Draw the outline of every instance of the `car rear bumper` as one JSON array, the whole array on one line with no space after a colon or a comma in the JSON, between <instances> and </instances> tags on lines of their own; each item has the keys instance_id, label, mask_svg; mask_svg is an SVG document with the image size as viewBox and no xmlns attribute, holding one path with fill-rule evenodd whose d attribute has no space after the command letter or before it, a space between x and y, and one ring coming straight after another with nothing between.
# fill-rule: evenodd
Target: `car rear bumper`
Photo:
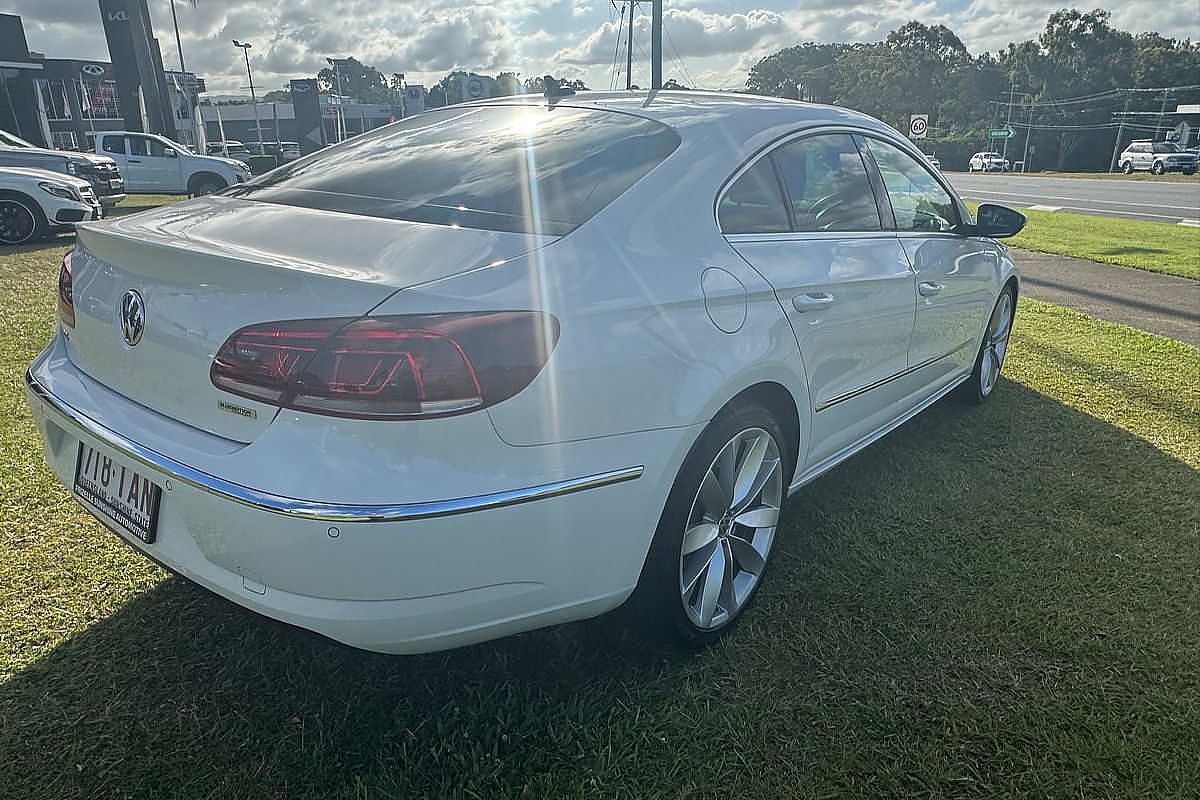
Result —
<instances>
[{"instance_id":1,"label":"car rear bumper","mask_svg":"<svg viewBox=\"0 0 1200 800\"><path fill-rule=\"evenodd\" d=\"M26 375L28 400L44 441L47 462L65 486L73 486L80 443L126 459L162 488L156 539L149 545L86 502L80 502L131 546L173 571L253 611L360 648L392 653L426 652L468 644L560 622L593 616L619 605L633 589L673 473L663 454L681 450L667 443L682 439L679 430L649 434L627 442L633 452L653 454L649 477L640 462L621 469L582 473L554 483L523 486L503 492L418 503L366 505L291 498L229 482L146 447L55 395L44 353ZM455 495L445 487L430 487L431 496Z\"/></svg>"}]
</instances>

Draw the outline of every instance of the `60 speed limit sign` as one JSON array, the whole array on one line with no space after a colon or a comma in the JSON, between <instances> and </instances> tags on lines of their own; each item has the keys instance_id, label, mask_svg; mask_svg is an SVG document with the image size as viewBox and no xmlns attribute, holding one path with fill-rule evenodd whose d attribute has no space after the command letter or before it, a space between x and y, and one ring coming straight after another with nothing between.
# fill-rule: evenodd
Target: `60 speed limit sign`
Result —
<instances>
[{"instance_id":1,"label":"60 speed limit sign","mask_svg":"<svg viewBox=\"0 0 1200 800\"><path fill-rule=\"evenodd\" d=\"M928 114L915 114L910 116L910 137L914 139L926 138L928 127Z\"/></svg>"}]
</instances>

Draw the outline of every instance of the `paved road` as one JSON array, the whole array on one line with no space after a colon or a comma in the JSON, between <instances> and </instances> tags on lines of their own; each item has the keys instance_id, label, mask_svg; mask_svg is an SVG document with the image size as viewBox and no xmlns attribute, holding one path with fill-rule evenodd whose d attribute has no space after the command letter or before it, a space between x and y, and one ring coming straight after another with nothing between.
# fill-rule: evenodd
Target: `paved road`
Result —
<instances>
[{"instance_id":1,"label":"paved road","mask_svg":"<svg viewBox=\"0 0 1200 800\"><path fill-rule=\"evenodd\" d=\"M1200 347L1200 281L1043 253L1014 250L1015 260L1022 274L1022 291L1026 296L1068 307L1098 318L1131 326Z\"/></svg>"},{"instance_id":2,"label":"paved road","mask_svg":"<svg viewBox=\"0 0 1200 800\"><path fill-rule=\"evenodd\" d=\"M975 174L947 172L946 176L965 199L980 202L987 201L1014 206L1164 222L1200 225L1200 181L1178 182L1174 181L1066 178L1012 175L999 173Z\"/></svg>"}]
</instances>

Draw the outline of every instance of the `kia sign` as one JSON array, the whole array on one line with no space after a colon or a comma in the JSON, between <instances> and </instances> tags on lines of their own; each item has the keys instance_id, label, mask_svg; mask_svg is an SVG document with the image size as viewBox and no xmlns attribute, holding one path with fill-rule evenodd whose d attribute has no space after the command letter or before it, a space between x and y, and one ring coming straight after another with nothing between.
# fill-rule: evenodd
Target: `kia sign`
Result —
<instances>
[{"instance_id":1,"label":"kia sign","mask_svg":"<svg viewBox=\"0 0 1200 800\"><path fill-rule=\"evenodd\" d=\"M910 126L909 130L910 138L915 139L921 139L926 138L928 127L928 114L915 114L910 116Z\"/></svg>"},{"instance_id":2,"label":"kia sign","mask_svg":"<svg viewBox=\"0 0 1200 800\"><path fill-rule=\"evenodd\" d=\"M102 65L96 64L86 64L81 67L81 72L87 75L95 77L99 77L105 75L105 69Z\"/></svg>"}]
</instances>

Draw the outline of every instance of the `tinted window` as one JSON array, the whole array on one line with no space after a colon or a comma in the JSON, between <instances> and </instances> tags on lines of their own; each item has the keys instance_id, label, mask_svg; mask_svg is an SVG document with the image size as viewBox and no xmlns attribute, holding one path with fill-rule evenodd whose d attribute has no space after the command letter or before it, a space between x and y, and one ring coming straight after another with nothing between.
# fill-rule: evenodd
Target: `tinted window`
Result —
<instances>
[{"instance_id":1,"label":"tinted window","mask_svg":"<svg viewBox=\"0 0 1200 800\"><path fill-rule=\"evenodd\" d=\"M141 136L131 136L127 137L129 144L129 154L133 155L155 157L163 157L165 152L166 148L160 141Z\"/></svg>"},{"instance_id":2,"label":"tinted window","mask_svg":"<svg viewBox=\"0 0 1200 800\"><path fill-rule=\"evenodd\" d=\"M881 229L877 207L864 162L851 136L844 134L835 134L804 138L782 146L772 153L784 182L790 199L796 231L868 231Z\"/></svg>"},{"instance_id":3,"label":"tinted window","mask_svg":"<svg viewBox=\"0 0 1200 800\"><path fill-rule=\"evenodd\" d=\"M123 136L103 136L103 150L108 153L125 154L125 142Z\"/></svg>"},{"instance_id":4,"label":"tinted window","mask_svg":"<svg viewBox=\"0 0 1200 800\"><path fill-rule=\"evenodd\" d=\"M1172 142L1161 142L1153 145L1153 151L1156 153L1177 153L1182 152L1182 148Z\"/></svg>"},{"instance_id":5,"label":"tinted window","mask_svg":"<svg viewBox=\"0 0 1200 800\"><path fill-rule=\"evenodd\" d=\"M667 157L679 144L678 134L660 123L623 114L589 109L496 106L452 108L428 112L359 136L339 146L292 163L230 191L234 195L256 200L354 214L494 230L565 234L582 224Z\"/></svg>"},{"instance_id":6,"label":"tinted window","mask_svg":"<svg viewBox=\"0 0 1200 800\"><path fill-rule=\"evenodd\" d=\"M721 199L718 211L718 218L722 232L727 234L746 233L778 233L791 231L781 187L770 158L761 159L734 182Z\"/></svg>"},{"instance_id":7,"label":"tinted window","mask_svg":"<svg viewBox=\"0 0 1200 800\"><path fill-rule=\"evenodd\" d=\"M878 166L894 213L898 230L932 231L947 231L953 229L959 220L957 208L949 193L944 189L924 166L911 156L891 145L876 139L867 139L868 147Z\"/></svg>"}]
</instances>

